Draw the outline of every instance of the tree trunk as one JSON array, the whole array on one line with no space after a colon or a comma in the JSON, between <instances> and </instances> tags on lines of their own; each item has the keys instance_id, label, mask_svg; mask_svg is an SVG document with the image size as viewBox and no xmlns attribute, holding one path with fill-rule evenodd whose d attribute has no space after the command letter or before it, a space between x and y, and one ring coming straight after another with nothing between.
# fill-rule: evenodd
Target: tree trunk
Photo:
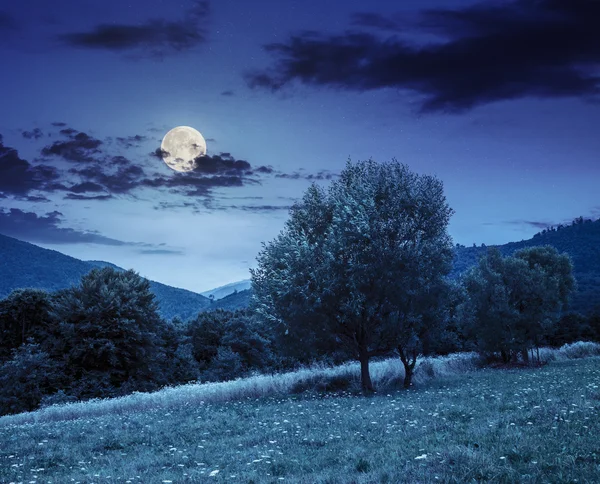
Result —
<instances>
[{"instance_id":1,"label":"tree trunk","mask_svg":"<svg viewBox=\"0 0 600 484\"><path fill-rule=\"evenodd\" d=\"M501 350L501 355L503 363L507 364L510 360L510 356L508 352L504 349Z\"/></svg>"},{"instance_id":2,"label":"tree trunk","mask_svg":"<svg viewBox=\"0 0 600 484\"><path fill-rule=\"evenodd\" d=\"M365 349L361 349L359 352L359 358L361 366L361 382L362 390L365 395L370 394L374 392L374 388L370 377L369 366L369 357L365 347Z\"/></svg>"},{"instance_id":3,"label":"tree trunk","mask_svg":"<svg viewBox=\"0 0 600 484\"><path fill-rule=\"evenodd\" d=\"M406 353L400 345L398 351L405 370L404 384L404 388L408 388L411 386L412 382L413 371L416 363L417 351L413 349L412 358L407 351Z\"/></svg>"},{"instance_id":4,"label":"tree trunk","mask_svg":"<svg viewBox=\"0 0 600 484\"><path fill-rule=\"evenodd\" d=\"M521 351L523 358L523 360L525 364L529 364L529 358L528 349L525 347L523 347Z\"/></svg>"}]
</instances>

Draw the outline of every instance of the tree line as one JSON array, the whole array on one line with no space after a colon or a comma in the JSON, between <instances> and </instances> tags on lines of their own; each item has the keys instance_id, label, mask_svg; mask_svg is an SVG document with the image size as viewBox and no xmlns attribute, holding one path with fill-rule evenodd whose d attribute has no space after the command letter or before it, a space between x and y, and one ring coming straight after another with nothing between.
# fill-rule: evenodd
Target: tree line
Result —
<instances>
[{"instance_id":1,"label":"tree line","mask_svg":"<svg viewBox=\"0 0 600 484\"><path fill-rule=\"evenodd\" d=\"M409 388L418 356L476 350L489 359L496 357L505 363L535 361L540 345L558 345L582 339L600 341L600 315L585 317L568 311L569 296L576 287L571 259L550 246L527 248L505 258L493 248L457 282L447 278L452 266L453 244L447 230L453 212L445 199L442 182L430 175L419 175L396 161L381 164L370 161L347 164L340 177L327 188L313 184L293 207L281 233L261 249L251 274L254 295L250 307L244 310L203 312L188 321L161 319L148 282L133 271L120 272L109 267L91 270L76 286L51 293L34 289L19 289L0 302L0 414L32 410L42 405L93 398L117 396L195 381L221 381L260 372L284 371L318 360L334 364L356 359L360 364L362 391L374 392L368 365L375 358L397 356L405 369L404 386Z\"/></svg>"}]
</instances>

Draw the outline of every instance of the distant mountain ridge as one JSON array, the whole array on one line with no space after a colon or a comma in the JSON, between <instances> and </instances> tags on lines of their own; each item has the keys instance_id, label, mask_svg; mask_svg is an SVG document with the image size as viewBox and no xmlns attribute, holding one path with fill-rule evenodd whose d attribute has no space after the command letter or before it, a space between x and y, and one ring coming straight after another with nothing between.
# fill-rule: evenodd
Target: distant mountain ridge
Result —
<instances>
[{"instance_id":1,"label":"distant mountain ridge","mask_svg":"<svg viewBox=\"0 0 600 484\"><path fill-rule=\"evenodd\" d=\"M38 288L52 292L78 284L82 276L86 274L95 267L112 267L118 270L125 270L113 264L102 261L83 261L53 250L43 248L8 236L0 235L0 298L4 298L13 290L19 288ZM188 290L173 287L150 280L151 291L155 294L158 303L161 316L166 319L178 317L184 320L194 317L201 311L210 309L211 302L208 298Z\"/></svg>"},{"instance_id":2,"label":"distant mountain ridge","mask_svg":"<svg viewBox=\"0 0 600 484\"><path fill-rule=\"evenodd\" d=\"M206 297L214 296L214 300L219 300L234 293L250 289L252 280L248 279L243 280L231 283L200 293L202 295Z\"/></svg>"},{"instance_id":3,"label":"distant mountain ridge","mask_svg":"<svg viewBox=\"0 0 600 484\"><path fill-rule=\"evenodd\" d=\"M572 300L571 309L585 313L600 306L600 219L595 221L579 219L571 225L558 227L538 233L531 239L494 246L478 246L468 247L457 245L451 278L456 278L477 263L479 257L486 253L488 247L497 247L503 255L510 255L519 249L540 245L550 245L570 255L574 265L574 274L578 283L578 289ZM121 270L117 265L102 261L82 261L55 251L46 249L0 234L0 298L6 297L13 289L24 287L34 287L52 291L78 284L81 277L95 267L109 266ZM167 319L178 317L185 320L194 317L200 312L221 308L231 310L242 309L249 306L252 293L250 280L241 280L202 293L215 295L214 301L200 294L150 281L152 290L157 298L162 316Z\"/></svg>"}]
</instances>

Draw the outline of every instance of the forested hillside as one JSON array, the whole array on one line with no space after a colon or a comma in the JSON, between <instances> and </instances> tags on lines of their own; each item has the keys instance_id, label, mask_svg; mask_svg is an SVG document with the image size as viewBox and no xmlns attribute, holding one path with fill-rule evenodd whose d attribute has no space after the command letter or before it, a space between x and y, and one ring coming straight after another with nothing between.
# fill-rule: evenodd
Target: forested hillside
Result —
<instances>
[{"instance_id":1,"label":"forested hillside","mask_svg":"<svg viewBox=\"0 0 600 484\"><path fill-rule=\"evenodd\" d=\"M560 225L542 231L530 239L496 246L504 256L511 255L516 251L524 248L542 245L549 245L554 247L560 252L567 252L573 261L574 275L579 286L572 299L571 310L587 313L600 305L600 220L592 221L579 218L569 225ZM480 256L486 253L488 247L483 245L475 247L457 246L455 252L454 267L452 275L456 277L475 264Z\"/></svg>"},{"instance_id":2,"label":"forested hillside","mask_svg":"<svg viewBox=\"0 0 600 484\"><path fill-rule=\"evenodd\" d=\"M119 270L123 269L105 261L84 261L68 256L56 251L42 248L35 245L6 236L0 235L0 299L5 297L13 290L17 288L39 288L51 292L78 284L83 276L95 267L112 267ZM187 290L176 288L156 282L150 281L151 289L157 299L160 315L168 320L176 316L182 319L186 319L196 316L199 311L209 307L210 303L209 299L199 294Z\"/></svg>"},{"instance_id":3,"label":"forested hillside","mask_svg":"<svg viewBox=\"0 0 600 484\"><path fill-rule=\"evenodd\" d=\"M45 249L13 238L0 235L0 298L5 297L15 288L32 287L53 291L78 283L82 276L95 267L103 267L108 266L120 269L113 264L102 261L82 261L56 251ZM586 313L600 305L600 220L593 221L580 219L575 220L571 225L553 227L537 234L531 239L496 246L505 257L523 248L541 245L551 245L561 252L567 252L573 260L574 272L579 287L573 298L571 309ZM197 293L151 281L151 287L159 302L161 315L168 319L178 316L183 319L194 317L199 311L210 310L218 308L232 310L248 307L252 293L251 289L236 292L211 304L209 299ZM450 276L457 277L475 264L480 256L486 253L488 248L484 245L469 247L458 245L455 248L454 268Z\"/></svg>"}]
</instances>

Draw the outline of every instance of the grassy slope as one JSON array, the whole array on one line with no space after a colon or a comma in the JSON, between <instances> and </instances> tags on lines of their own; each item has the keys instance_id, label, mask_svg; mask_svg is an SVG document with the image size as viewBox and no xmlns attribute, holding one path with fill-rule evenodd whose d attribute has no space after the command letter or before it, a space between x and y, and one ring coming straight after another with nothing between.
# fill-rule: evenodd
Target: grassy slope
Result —
<instances>
[{"instance_id":1,"label":"grassy slope","mask_svg":"<svg viewBox=\"0 0 600 484\"><path fill-rule=\"evenodd\" d=\"M483 480L498 482L600 482L600 389L600 358L555 362L541 369L511 370L483 370L431 381L411 391L389 391L371 398L347 394L332 396L305 395L198 404L182 401L177 407L148 410L144 413L123 413L76 420L0 427L0 482L22 481L55 482L275 482L364 482L465 482Z\"/></svg>"}]
</instances>

